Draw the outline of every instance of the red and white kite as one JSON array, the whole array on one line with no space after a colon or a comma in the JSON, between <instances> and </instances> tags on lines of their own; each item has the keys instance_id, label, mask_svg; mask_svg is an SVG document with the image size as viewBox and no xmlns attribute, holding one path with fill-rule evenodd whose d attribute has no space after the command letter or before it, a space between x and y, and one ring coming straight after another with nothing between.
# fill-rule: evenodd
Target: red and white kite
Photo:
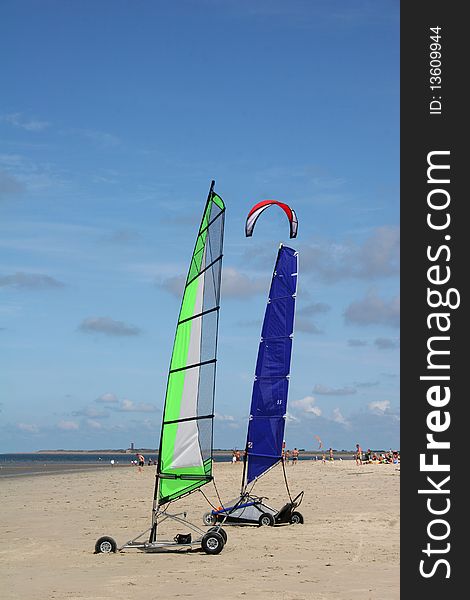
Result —
<instances>
[{"instance_id":1,"label":"red and white kite","mask_svg":"<svg viewBox=\"0 0 470 600\"><path fill-rule=\"evenodd\" d=\"M286 204L273 200L264 200L254 205L249 212L246 222L245 229L246 237L250 237L252 235L254 227L260 215L268 208L273 205L279 206L285 213L289 221L290 227L290 238L294 238L297 236L298 220L295 211Z\"/></svg>"}]
</instances>

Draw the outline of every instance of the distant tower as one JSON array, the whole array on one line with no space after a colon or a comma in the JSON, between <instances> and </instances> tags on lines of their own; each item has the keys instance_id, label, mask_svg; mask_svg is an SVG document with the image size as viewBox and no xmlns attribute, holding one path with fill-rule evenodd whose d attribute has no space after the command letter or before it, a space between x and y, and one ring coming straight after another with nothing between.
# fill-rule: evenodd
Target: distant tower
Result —
<instances>
[{"instance_id":1,"label":"distant tower","mask_svg":"<svg viewBox=\"0 0 470 600\"><path fill-rule=\"evenodd\" d=\"M133 451L134 449L134 442L131 442L130 445L130 450Z\"/></svg>"}]
</instances>

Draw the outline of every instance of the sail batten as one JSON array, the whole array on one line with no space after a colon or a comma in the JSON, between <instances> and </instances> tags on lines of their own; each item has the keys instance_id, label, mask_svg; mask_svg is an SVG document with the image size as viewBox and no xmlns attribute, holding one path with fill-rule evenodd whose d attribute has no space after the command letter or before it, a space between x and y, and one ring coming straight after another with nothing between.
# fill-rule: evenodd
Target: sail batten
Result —
<instances>
[{"instance_id":1,"label":"sail batten","mask_svg":"<svg viewBox=\"0 0 470 600\"><path fill-rule=\"evenodd\" d=\"M180 325L188 321L204 316L204 315L212 313L212 312L220 310L220 306L217 306L213 308L194 315L185 319L178 321L178 325Z\"/></svg>"},{"instance_id":2,"label":"sail batten","mask_svg":"<svg viewBox=\"0 0 470 600\"><path fill-rule=\"evenodd\" d=\"M165 400L157 472L155 499L159 506L189 493L212 479L212 428L214 412L215 381L222 253L225 207L221 198L214 192L212 184L202 217L186 279L176 331L169 371Z\"/></svg>"},{"instance_id":3,"label":"sail batten","mask_svg":"<svg viewBox=\"0 0 470 600\"><path fill-rule=\"evenodd\" d=\"M206 271L212 267L220 260L222 260L222 255L221 255L211 263L208 265L196 275L191 278L188 282L187 285L191 284L194 281L199 277L203 275Z\"/></svg>"},{"instance_id":4,"label":"sail batten","mask_svg":"<svg viewBox=\"0 0 470 600\"><path fill-rule=\"evenodd\" d=\"M217 359L212 359L210 360L201 362L189 365L175 369L170 370L170 374L195 368L205 365L218 362L215 360Z\"/></svg>"},{"instance_id":5,"label":"sail batten","mask_svg":"<svg viewBox=\"0 0 470 600\"><path fill-rule=\"evenodd\" d=\"M170 424L196 420L213 418L215 414L211 414L207 415L204 415L186 418L178 419L171 421L164 421L163 424L166 425Z\"/></svg>"},{"instance_id":6,"label":"sail batten","mask_svg":"<svg viewBox=\"0 0 470 600\"><path fill-rule=\"evenodd\" d=\"M282 245L277 256L262 328L254 379L246 448L246 485L258 478L278 463L282 458L282 444L284 437L293 335L298 266L297 251Z\"/></svg>"}]
</instances>

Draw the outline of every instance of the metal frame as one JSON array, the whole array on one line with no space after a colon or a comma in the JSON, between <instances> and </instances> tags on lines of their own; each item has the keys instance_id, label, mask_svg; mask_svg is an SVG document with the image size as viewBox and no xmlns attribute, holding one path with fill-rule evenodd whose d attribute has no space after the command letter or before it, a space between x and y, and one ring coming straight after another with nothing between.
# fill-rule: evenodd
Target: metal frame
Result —
<instances>
[{"instance_id":1,"label":"metal frame","mask_svg":"<svg viewBox=\"0 0 470 600\"><path fill-rule=\"evenodd\" d=\"M220 524L233 525L259 525L258 520L263 513L271 514L274 520L274 525L287 524L290 522L283 519L278 521L278 516L282 509L278 510L274 509L263 502L266 497L259 497L246 493L241 496L239 501L232 506L223 508L219 510L212 510L211 512L215 519L214 525ZM305 492L301 491L290 503L290 511L293 512L301 503ZM220 515L224 517L222 522L217 520ZM247 517L243 517L243 512L247 509ZM256 511L257 519L252 512ZM240 515L236 514L238 511L242 511Z\"/></svg>"},{"instance_id":2,"label":"metal frame","mask_svg":"<svg viewBox=\"0 0 470 600\"><path fill-rule=\"evenodd\" d=\"M178 548L200 546L204 536L208 531L186 520L187 511L173 514L167 513L166 510L161 510L157 508L153 520L152 526L121 546L117 548L118 552L128 548L136 548L145 552L155 552L164 548ZM172 519L178 523L183 524L194 532L198 534L198 537L190 542L184 543L180 543L175 541L165 540L159 541L157 535L158 525L168 519ZM143 541L139 542L138 540L151 531L155 527L155 541ZM219 532L226 519L222 521L214 524L215 531Z\"/></svg>"}]
</instances>

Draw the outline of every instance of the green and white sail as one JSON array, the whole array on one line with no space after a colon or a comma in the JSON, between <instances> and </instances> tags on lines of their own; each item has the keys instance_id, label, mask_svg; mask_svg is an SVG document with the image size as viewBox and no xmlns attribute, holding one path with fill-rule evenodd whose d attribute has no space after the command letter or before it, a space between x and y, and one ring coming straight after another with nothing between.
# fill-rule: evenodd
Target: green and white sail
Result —
<instances>
[{"instance_id":1,"label":"green and white sail","mask_svg":"<svg viewBox=\"0 0 470 600\"><path fill-rule=\"evenodd\" d=\"M177 326L167 385L158 462L155 503L159 506L176 499L198 488L212 479L212 449L217 343L225 206L221 198L214 191L214 182L212 182L197 237L185 285Z\"/></svg>"}]
</instances>

